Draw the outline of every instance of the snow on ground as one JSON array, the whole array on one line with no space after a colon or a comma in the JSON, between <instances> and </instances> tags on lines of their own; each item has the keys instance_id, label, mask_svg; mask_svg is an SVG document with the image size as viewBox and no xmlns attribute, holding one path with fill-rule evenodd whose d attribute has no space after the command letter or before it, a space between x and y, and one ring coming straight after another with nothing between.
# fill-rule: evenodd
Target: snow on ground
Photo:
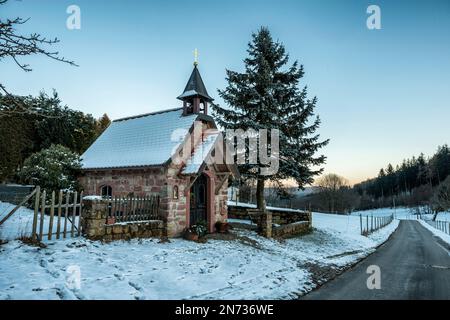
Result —
<instances>
[{"instance_id":1,"label":"snow on ground","mask_svg":"<svg viewBox=\"0 0 450 320\"><path fill-rule=\"evenodd\" d=\"M227 206L236 206L248 208L255 208L257 207L256 204L252 204L234 201L228 200L227 202ZM302 210L297 209L285 208L269 206L265 207L269 210L274 210L288 212L301 212Z\"/></svg>"},{"instance_id":2,"label":"snow on ground","mask_svg":"<svg viewBox=\"0 0 450 320\"><path fill-rule=\"evenodd\" d=\"M229 218L228 220L227 218L227 222L232 223L238 223L250 225L255 225L255 226L257 225L250 220L242 219L233 219Z\"/></svg>"},{"instance_id":3,"label":"snow on ground","mask_svg":"<svg viewBox=\"0 0 450 320\"><path fill-rule=\"evenodd\" d=\"M22 207L12 215L4 224L0 226L0 240L11 240L19 238L25 235L31 235L32 224L33 220L34 213L32 210ZM11 210L15 208L15 205L8 203L0 202L0 220L6 216Z\"/></svg>"},{"instance_id":4,"label":"snow on ground","mask_svg":"<svg viewBox=\"0 0 450 320\"><path fill-rule=\"evenodd\" d=\"M156 239L117 241L105 244L80 238L46 242L47 248L30 247L19 241L12 241L0 246L0 299L286 299L295 298L316 286L313 276L314 268L341 268L349 265L372 252L397 228L398 220L367 237L360 235L358 216L347 216L313 213L314 232L309 235L279 241L258 236L255 232L243 229L234 229L236 240L210 240L202 244L179 239L171 239L169 243L161 243ZM74 267L79 268L81 275L80 289L72 288L67 281L69 271Z\"/></svg>"},{"instance_id":5,"label":"snow on ground","mask_svg":"<svg viewBox=\"0 0 450 320\"><path fill-rule=\"evenodd\" d=\"M418 220L422 225L430 231L436 236L440 238L447 243L450 244L450 235L441 231L435 228L423 220Z\"/></svg>"},{"instance_id":6,"label":"snow on ground","mask_svg":"<svg viewBox=\"0 0 450 320\"><path fill-rule=\"evenodd\" d=\"M357 216L362 215L363 217L367 216L371 216L378 217L394 215L395 218L400 219L407 219L412 218L413 214L413 210L410 208L400 207L398 208L385 208L368 210L353 212L352 215Z\"/></svg>"},{"instance_id":7,"label":"snow on ground","mask_svg":"<svg viewBox=\"0 0 450 320\"><path fill-rule=\"evenodd\" d=\"M34 211L24 207L19 208L5 223L0 226L0 240L12 240L17 239L23 237L27 237L31 236L32 232L32 228L34 213ZM9 203L1 202L0 200L0 220L8 214L11 210L15 208L15 205ZM48 215L44 215L44 234L46 234L49 228L49 223L50 219ZM53 233L56 229L57 218L54 218L53 227ZM77 228L78 222L78 217L75 217L75 225ZM70 220L67 224L68 231L71 227ZM39 220L37 230L39 230ZM38 216L40 220L40 212Z\"/></svg>"},{"instance_id":8,"label":"snow on ground","mask_svg":"<svg viewBox=\"0 0 450 320\"><path fill-rule=\"evenodd\" d=\"M391 233L395 231L398 225L399 221L395 220L387 226L369 235L368 237L360 235L360 218L356 215L335 215L319 213L313 213L313 227L319 231L325 233L325 241L332 240L336 241L336 244L331 243L324 246L318 246L317 250L327 250L327 253L322 256L323 262L326 263L330 255L343 255L334 263L340 266L351 263L368 254L374 251L376 247L388 239ZM344 255L341 253L354 253Z\"/></svg>"},{"instance_id":9,"label":"snow on ground","mask_svg":"<svg viewBox=\"0 0 450 320\"><path fill-rule=\"evenodd\" d=\"M416 213L416 208L402 208L395 208L397 209L386 208L371 210L356 212L351 215L358 216L361 214L363 216L387 216L392 213L396 219L403 220L416 220L420 222L423 226L429 230L435 235L439 237L444 241L450 244L450 235L442 231L427 223L427 221L432 219L434 215L432 214L423 214L419 216ZM450 222L450 212L439 212L436 218L436 221Z\"/></svg>"},{"instance_id":10,"label":"snow on ground","mask_svg":"<svg viewBox=\"0 0 450 320\"><path fill-rule=\"evenodd\" d=\"M441 212L437 214L436 220L450 222L450 212ZM428 219L432 219L433 217L433 215L431 214L426 214L428 215L423 215L422 219L423 218Z\"/></svg>"}]
</instances>

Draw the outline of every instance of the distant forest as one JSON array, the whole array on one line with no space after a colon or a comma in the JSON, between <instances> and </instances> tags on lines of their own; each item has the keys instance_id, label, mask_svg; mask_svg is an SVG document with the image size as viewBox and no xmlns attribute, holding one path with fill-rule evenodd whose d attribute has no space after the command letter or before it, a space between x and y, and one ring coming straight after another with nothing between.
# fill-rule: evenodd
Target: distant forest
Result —
<instances>
[{"instance_id":1,"label":"distant forest","mask_svg":"<svg viewBox=\"0 0 450 320\"><path fill-rule=\"evenodd\" d=\"M313 188L310 188L308 193L302 195L291 188L286 188L265 197L269 205L289 207L303 209L310 209L314 211L345 214L357 210L363 210L399 206L416 208L417 213L450 211L450 150L447 144L438 147L437 152L427 159L424 154L405 160L400 164L396 166L389 164L384 168L380 169L378 176L352 186L346 179L335 174L328 174L316 180ZM249 187L241 187L242 201L246 201Z\"/></svg>"},{"instance_id":2,"label":"distant forest","mask_svg":"<svg viewBox=\"0 0 450 320\"><path fill-rule=\"evenodd\" d=\"M404 160L401 165L398 165L394 168L390 163L385 169L381 169L377 177L355 185L354 189L361 197L360 209L366 209L376 207L383 207L396 205L413 206L430 204L430 201L435 193L435 189L441 185L447 178L450 174L450 150L448 144L438 147L437 152L428 159L422 154L413 158Z\"/></svg>"}]
</instances>

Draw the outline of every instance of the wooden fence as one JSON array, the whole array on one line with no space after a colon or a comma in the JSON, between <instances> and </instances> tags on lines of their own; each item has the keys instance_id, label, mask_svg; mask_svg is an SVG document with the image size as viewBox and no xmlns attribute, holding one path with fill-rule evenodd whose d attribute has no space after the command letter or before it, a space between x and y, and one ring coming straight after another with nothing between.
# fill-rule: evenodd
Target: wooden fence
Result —
<instances>
[{"instance_id":1,"label":"wooden fence","mask_svg":"<svg viewBox=\"0 0 450 320\"><path fill-rule=\"evenodd\" d=\"M35 195L38 190L38 188L35 188L31 193L25 196L25 198L21 199L21 201L4 217L0 220L0 226L5 222L18 210L25 204Z\"/></svg>"},{"instance_id":2,"label":"wooden fence","mask_svg":"<svg viewBox=\"0 0 450 320\"><path fill-rule=\"evenodd\" d=\"M48 240L52 240L53 236L57 239L69 237L81 236L81 215L83 204L83 192L80 193L67 191L65 192L61 190L57 193L54 191L48 195L46 191L41 192L40 187L37 187L35 191L34 215L32 225L32 238L41 241L46 237Z\"/></svg>"},{"instance_id":3,"label":"wooden fence","mask_svg":"<svg viewBox=\"0 0 450 320\"><path fill-rule=\"evenodd\" d=\"M435 221L428 219L423 219L423 217L422 216L418 216L418 219L425 221L428 224L436 229L437 229L445 233L450 235L450 223L449 221L435 220Z\"/></svg>"},{"instance_id":4,"label":"wooden fence","mask_svg":"<svg viewBox=\"0 0 450 320\"><path fill-rule=\"evenodd\" d=\"M160 203L160 197L155 195L154 196L136 197L129 197L123 198L115 197L110 200L108 217L107 218L106 224L111 224L129 222L134 222L154 220L161 220L161 216L159 211Z\"/></svg>"},{"instance_id":5,"label":"wooden fence","mask_svg":"<svg viewBox=\"0 0 450 320\"><path fill-rule=\"evenodd\" d=\"M393 215L387 216L381 216L381 217L370 215L371 216L367 215L364 217L361 213L360 216L360 225L361 235L367 236L368 235L373 232L378 230L386 226L393 221Z\"/></svg>"}]
</instances>

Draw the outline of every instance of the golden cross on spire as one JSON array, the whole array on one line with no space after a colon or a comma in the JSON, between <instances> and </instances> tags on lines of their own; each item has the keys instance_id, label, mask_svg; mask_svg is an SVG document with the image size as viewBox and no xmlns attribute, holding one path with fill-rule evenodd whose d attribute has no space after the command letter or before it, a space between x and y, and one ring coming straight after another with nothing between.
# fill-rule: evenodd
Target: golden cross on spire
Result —
<instances>
[{"instance_id":1,"label":"golden cross on spire","mask_svg":"<svg viewBox=\"0 0 450 320\"><path fill-rule=\"evenodd\" d=\"M198 64L198 50L199 49L195 48L194 53L194 66L197 66Z\"/></svg>"}]
</instances>

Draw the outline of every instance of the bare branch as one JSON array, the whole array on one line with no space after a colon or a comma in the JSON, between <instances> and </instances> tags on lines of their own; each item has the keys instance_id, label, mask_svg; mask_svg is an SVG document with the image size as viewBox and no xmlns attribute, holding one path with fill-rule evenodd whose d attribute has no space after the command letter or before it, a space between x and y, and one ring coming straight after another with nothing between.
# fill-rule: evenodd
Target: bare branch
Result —
<instances>
[{"instance_id":1,"label":"bare branch","mask_svg":"<svg viewBox=\"0 0 450 320\"><path fill-rule=\"evenodd\" d=\"M75 62L59 55L59 51L51 51L46 48L60 42L58 38L50 39L44 37L38 33L34 33L27 35L20 34L15 28L28 22L29 18L25 19L18 17L13 19L0 20L0 62L7 58L11 58L19 68L26 72L33 71L29 64L21 62L22 57L33 55L42 55L54 60L74 66L78 66ZM0 104L0 117L15 114L22 114L29 113L43 115L38 113L38 111L29 106L24 105L23 101L8 92L4 85L0 83L0 98L2 92L12 101L15 107L13 108ZM0 0L0 6L6 3L9 0Z\"/></svg>"}]
</instances>

